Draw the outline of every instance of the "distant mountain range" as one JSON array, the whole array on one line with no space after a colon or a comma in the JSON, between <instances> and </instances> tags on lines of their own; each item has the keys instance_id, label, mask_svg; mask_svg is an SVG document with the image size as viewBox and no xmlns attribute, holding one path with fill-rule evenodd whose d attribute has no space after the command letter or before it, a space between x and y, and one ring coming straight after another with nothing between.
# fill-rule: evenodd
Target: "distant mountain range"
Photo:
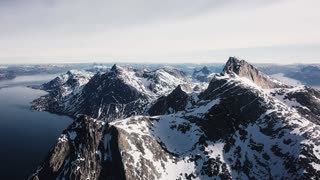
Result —
<instances>
[{"instance_id":1,"label":"distant mountain range","mask_svg":"<svg viewBox=\"0 0 320 180\"><path fill-rule=\"evenodd\" d=\"M37 65L39 64L13 65L0 65L0 80L8 80L16 78L18 76L28 75L47 74L53 74L62 73L74 69L81 70L85 70L93 73L104 72L110 70L113 64L107 63L86 63L82 64L56 64L52 65L48 64ZM292 79L292 80L304 85L313 86L320 86L320 64L294 64L288 65L266 64L254 64L259 70L268 75L277 77L284 81ZM222 71L224 65L220 63L194 64L141 64L137 63L133 64L121 63L117 65L119 65L124 67L129 66L135 69L141 70L145 69L146 70L152 71L163 68L171 69L175 69L185 73L185 75L195 80L208 83L211 79L211 75Z\"/></svg>"},{"instance_id":2,"label":"distant mountain range","mask_svg":"<svg viewBox=\"0 0 320 180\"><path fill-rule=\"evenodd\" d=\"M39 87L50 93L32 102L34 109L69 115L77 118L60 136L45 160L29 179L127 179L131 180L140 179L146 180L159 179L319 179L320 172L320 91L306 86L292 86L270 77L245 61L231 56L220 73L213 73L206 68L195 71L192 76L174 68L138 69L115 65L95 74L87 71L70 71ZM208 81L204 80L209 76Z\"/></svg>"},{"instance_id":3,"label":"distant mountain range","mask_svg":"<svg viewBox=\"0 0 320 180\"><path fill-rule=\"evenodd\" d=\"M320 86L320 66L318 65L305 65L302 64L298 65L269 65L260 67L259 69L269 75L272 75L281 73L285 77L300 81L300 83L305 85L312 86Z\"/></svg>"},{"instance_id":4,"label":"distant mountain range","mask_svg":"<svg viewBox=\"0 0 320 180\"><path fill-rule=\"evenodd\" d=\"M75 68L84 68L88 67L86 65L78 64L69 65L65 64L28 64L24 65L6 65L0 66L0 81L3 80L10 80L15 78L18 76L32 75L45 74L56 74L65 72L70 69Z\"/></svg>"}]
</instances>

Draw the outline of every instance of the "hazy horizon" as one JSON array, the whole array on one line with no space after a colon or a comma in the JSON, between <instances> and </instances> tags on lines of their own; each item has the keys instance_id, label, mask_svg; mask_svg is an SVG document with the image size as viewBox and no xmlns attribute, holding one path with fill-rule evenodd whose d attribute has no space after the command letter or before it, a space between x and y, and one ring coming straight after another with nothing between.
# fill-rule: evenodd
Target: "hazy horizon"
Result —
<instances>
[{"instance_id":1,"label":"hazy horizon","mask_svg":"<svg viewBox=\"0 0 320 180\"><path fill-rule=\"evenodd\" d=\"M318 9L320 1L314 0L245 0L240 2L235 0L201 0L197 1L187 0L167 0L163 1L149 0L138 0L134 1L126 0L77 0L64 1L60 0L1 0L0 5L0 22L3 26L0 30L0 64L94 63L187 63L201 64L206 63L225 63L229 56L234 56L252 63L270 63L285 64L302 63L315 64L320 63L320 22L320 13Z\"/></svg>"}]
</instances>

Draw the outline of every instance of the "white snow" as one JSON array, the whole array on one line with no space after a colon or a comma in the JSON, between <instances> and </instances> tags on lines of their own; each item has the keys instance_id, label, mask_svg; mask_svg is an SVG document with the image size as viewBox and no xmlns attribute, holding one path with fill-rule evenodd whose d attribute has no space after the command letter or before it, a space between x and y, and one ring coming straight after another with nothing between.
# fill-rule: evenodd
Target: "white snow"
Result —
<instances>
[{"instance_id":1,"label":"white snow","mask_svg":"<svg viewBox=\"0 0 320 180\"><path fill-rule=\"evenodd\" d=\"M58 139L58 142L67 142L68 140L67 135L65 134L61 134Z\"/></svg>"},{"instance_id":2,"label":"white snow","mask_svg":"<svg viewBox=\"0 0 320 180\"><path fill-rule=\"evenodd\" d=\"M159 121L154 121L153 124L152 129L153 131L152 135L165 144L166 147L169 151L181 154L185 153L191 150L194 145L198 142L200 135L202 135L203 134L201 130L194 124L182 118L177 117L173 115L165 115L167 116L162 116ZM190 130L188 130L184 133L180 130L178 130L179 125L180 126L190 126Z\"/></svg>"}]
</instances>

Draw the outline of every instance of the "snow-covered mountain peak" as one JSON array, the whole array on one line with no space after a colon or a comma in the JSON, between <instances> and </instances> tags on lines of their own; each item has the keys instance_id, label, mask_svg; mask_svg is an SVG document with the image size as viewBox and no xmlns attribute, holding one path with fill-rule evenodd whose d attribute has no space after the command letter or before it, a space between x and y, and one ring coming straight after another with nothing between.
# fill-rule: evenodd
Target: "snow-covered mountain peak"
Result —
<instances>
[{"instance_id":1,"label":"snow-covered mountain peak","mask_svg":"<svg viewBox=\"0 0 320 180\"><path fill-rule=\"evenodd\" d=\"M113 71L117 73L121 72L122 70L123 72L123 67L120 66L116 64L115 64L111 67L111 71Z\"/></svg>"},{"instance_id":2,"label":"snow-covered mountain peak","mask_svg":"<svg viewBox=\"0 0 320 180\"><path fill-rule=\"evenodd\" d=\"M41 88L45 90L54 90L63 88L68 89L77 89L83 86L88 83L91 78L92 78L94 74L90 72L86 71L73 70L69 70L68 72L59 76L47 83L43 84Z\"/></svg>"},{"instance_id":3,"label":"snow-covered mountain peak","mask_svg":"<svg viewBox=\"0 0 320 180\"><path fill-rule=\"evenodd\" d=\"M157 96L166 95L172 91L174 89L180 84L184 84L188 82L188 78L184 75L184 73L180 71L175 69L174 69L163 68L152 71L144 71L138 75L139 78L142 83L143 81L144 87Z\"/></svg>"}]
</instances>

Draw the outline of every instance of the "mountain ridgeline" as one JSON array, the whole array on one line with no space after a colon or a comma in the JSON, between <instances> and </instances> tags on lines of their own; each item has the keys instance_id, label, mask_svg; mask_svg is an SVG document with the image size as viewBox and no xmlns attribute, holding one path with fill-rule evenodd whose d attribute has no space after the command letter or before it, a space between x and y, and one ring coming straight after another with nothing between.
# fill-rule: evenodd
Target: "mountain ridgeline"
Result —
<instances>
[{"instance_id":1,"label":"mountain ridgeline","mask_svg":"<svg viewBox=\"0 0 320 180\"><path fill-rule=\"evenodd\" d=\"M210 74L211 80L204 89L199 88L199 80L193 80L176 70L161 69L157 70L136 70L115 65L108 72L93 74L86 72L69 72L42 86L49 94L33 101L33 108L78 117L61 135L44 161L29 179L126 179L130 180L181 179L319 179L320 172L320 91L304 86L292 87L267 76L245 61L230 57L221 73Z\"/></svg>"},{"instance_id":2,"label":"mountain ridgeline","mask_svg":"<svg viewBox=\"0 0 320 180\"><path fill-rule=\"evenodd\" d=\"M81 114L87 115L93 118L101 120L109 121L134 115L142 114L148 104L160 96L170 93L174 88L183 83L188 83L190 80L180 74L182 74L178 70L170 69L161 69L153 71L143 70L145 71L140 71L115 65L109 71L102 73L98 73L94 75L92 73L83 71L70 71L66 74L58 77L46 84L40 87L40 88L49 92L49 94L34 101L32 107L37 110L44 110L55 113L66 114L70 116L75 117Z\"/></svg>"}]
</instances>

